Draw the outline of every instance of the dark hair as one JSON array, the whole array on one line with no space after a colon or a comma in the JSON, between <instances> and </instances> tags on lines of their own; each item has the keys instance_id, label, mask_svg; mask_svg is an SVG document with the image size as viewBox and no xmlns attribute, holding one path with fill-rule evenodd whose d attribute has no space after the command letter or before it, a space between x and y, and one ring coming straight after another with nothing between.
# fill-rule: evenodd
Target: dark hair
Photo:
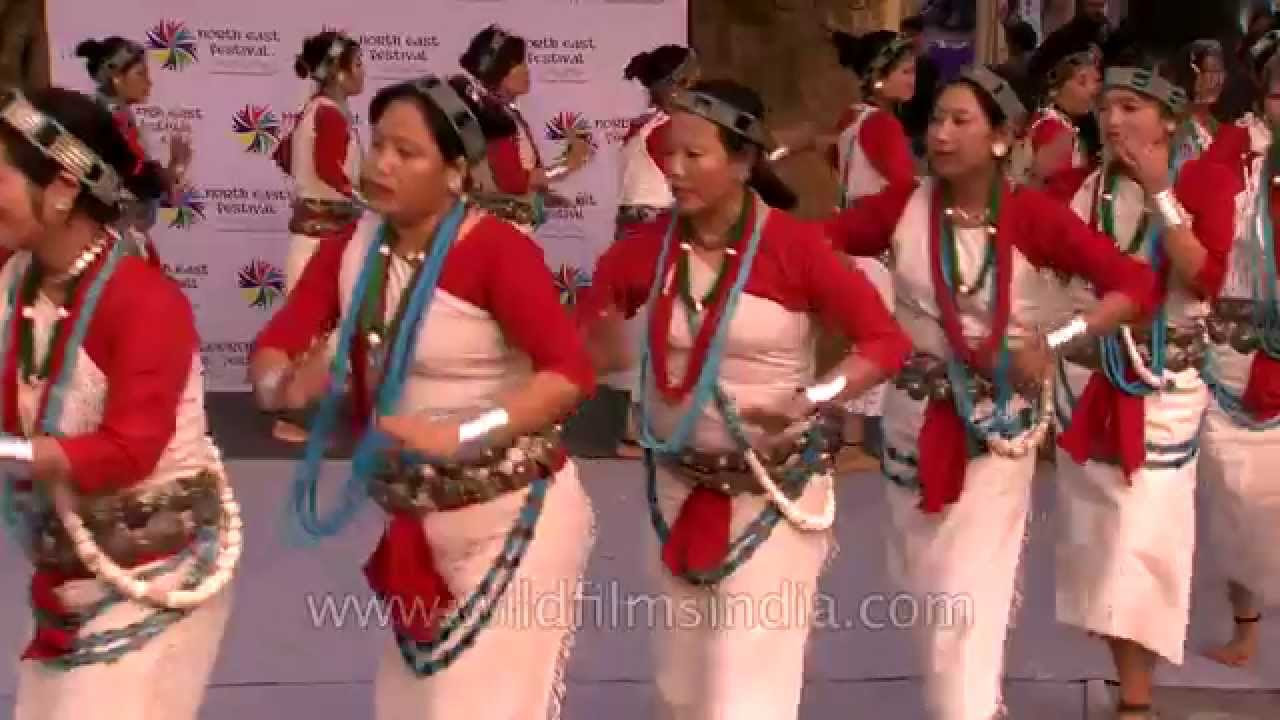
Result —
<instances>
[{"instance_id":1,"label":"dark hair","mask_svg":"<svg viewBox=\"0 0 1280 720\"><path fill-rule=\"evenodd\" d=\"M119 51L133 44L133 41L120 36L110 36L100 40L92 38L81 41L76 47L75 52L76 56L85 59L87 72L97 85L98 81L97 76L103 65ZM120 69L123 73L145 59L145 55L139 54L138 58Z\"/></svg>"},{"instance_id":2,"label":"dark hair","mask_svg":"<svg viewBox=\"0 0 1280 720\"><path fill-rule=\"evenodd\" d=\"M1215 47L1203 41L1197 41L1184 46L1177 54L1171 72L1175 83L1186 91L1189 100L1194 100L1197 73L1192 66L1202 66L1206 58L1215 54L1222 62L1225 71L1226 54L1224 50L1220 44Z\"/></svg>"},{"instance_id":3,"label":"dark hair","mask_svg":"<svg viewBox=\"0 0 1280 720\"><path fill-rule=\"evenodd\" d=\"M668 78L690 56L690 50L684 46L668 44L636 55L628 62L623 72L624 80L637 80L646 88L652 90L655 85Z\"/></svg>"},{"instance_id":4,"label":"dark hair","mask_svg":"<svg viewBox=\"0 0 1280 720\"><path fill-rule=\"evenodd\" d=\"M1038 36L1033 26L1025 20L1016 20L1005 25L1004 30L1008 44L1011 49L1017 49L1027 53L1034 50L1038 43Z\"/></svg>"},{"instance_id":5,"label":"dark hair","mask_svg":"<svg viewBox=\"0 0 1280 720\"><path fill-rule=\"evenodd\" d=\"M527 44L524 38L508 33L495 52L492 46L498 29L496 25L490 25L475 35L459 59L460 65L475 77L489 89L495 89L514 68L526 62Z\"/></svg>"},{"instance_id":6,"label":"dark hair","mask_svg":"<svg viewBox=\"0 0 1280 720\"><path fill-rule=\"evenodd\" d=\"M888 30L880 30L858 36L838 30L831 31L831 41L836 49L839 64L855 73L861 80L864 92L868 92L873 82L881 78L874 77L871 66L874 60L892 43L899 38L899 34ZM890 70L904 57L914 52L910 46L906 46L879 70L883 73Z\"/></svg>"},{"instance_id":7,"label":"dark hair","mask_svg":"<svg viewBox=\"0 0 1280 720\"><path fill-rule=\"evenodd\" d=\"M905 17L900 23L899 27L901 32L909 32L920 33L924 32L926 25L925 19L921 14Z\"/></svg>"},{"instance_id":8,"label":"dark hair","mask_svg":"<svg viewBox=\"0 0 1280 720\"><path fill-rule=\"evenodd\" d=\"M976 98L982 112L993 129L998 129L1006 125L1009 119L1005 112L991 95L982 87L976 83L962 76L958 76L942 86L939 92L939 96L948 89L952 87L965 87L971 90ZM1008 79L999 73L993 68L987 68L1008 82Z\"/></svg>"},{"instance_id":9,"label":"dark hair","mask_svg":"<svg viewBox=\"0 0 1280 720\"><path fill-rule=\"evenodd\" d=\"M764 157L764 149L753 143L744 136L723 127L717 126L722 143L730 155L738 156L754 152L754 160L747 185L756 191L767 205L784 210L793 210L798 202L797 196L772 169ZM700 82L691 88L692 92L704 94L719 100L742 112L752 115L763 122L765 113L765 106L759 95L749 87L728 79L715 79Z\"/></svg>"},{"instance_id":10,"label":"dark hair","mask_svg":"<svg viewBox=\"0 0 1280 720\"><path fill-rule=\"evenodd\" d=\"M421 113L446 162L453 162L466 154L462 140L445 114L428 95L418 88L415 81L405 81L380 89L370 103L370 120L375 126L392 102L403 100L411 101ZM518 130L509 115L496 105L480 100L478 92L466 78L455 75L445 80L459 95L468 108L476 117L486 140L510 136Z\"/></svg>"},{"instance_id":11,"label":"dark hair","mask_svg":"<svg viewBox=\"0 0 1280 720\"><path fill-rule=\"evenodd\" d=\"M57 87L29 91L25 97L37 110L56 121L113 169L134 196L144 202L160 198L165 188L154 163L146 163L134 153L111 114L93 99L79 92ZM63 169L8 123L0 123L0 139L11 163L39 188L47 187ZM101 223L112 223L119 219L121 212L119 206L109 206L82 187L73 207Z\"/></svg>"},{"instance_id":12,"label":"dark hair","mask_svg":"<svg viewBox=\"0 0 1280 720\"><path fill-rule=\"evenodd\" d=\"M341 39L344 46L342 52L337 61L336 67L343 70L350 70L360 47L357 42L336 31L325 31L307 38L303 42L302 52L296 56L294 68L296 76L301 79L306 79L326 60L330 49L335 41Z\"/></svg>"}]
</instances>

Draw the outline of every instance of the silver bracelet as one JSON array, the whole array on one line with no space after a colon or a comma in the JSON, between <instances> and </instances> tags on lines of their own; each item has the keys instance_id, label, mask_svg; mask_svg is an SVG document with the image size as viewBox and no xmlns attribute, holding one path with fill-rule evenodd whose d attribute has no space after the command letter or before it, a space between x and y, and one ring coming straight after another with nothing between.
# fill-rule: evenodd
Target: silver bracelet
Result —
<instances>
[{"instance_id":1,"label":"silver bracelet","mask_svg":"<svg viewBox=\"0 0 1280 720\"><path fill-rule=\"evenodd\" d=\"M772 163L775 163L791 155L792 151L790 147L786 146L779 146L766 155L767 160Z\"/></svg>"},{"instance_id":2,"label":"silver bracelet","mask_svg":"<svg viewBox=\"0 0 1280 720\"><path fill-rule=\"evenodd\" d=\"M254 384L255 392L261 404L265 406L273 405L281 385L287 373L287 368L279 367L269 371Z\"/></svg>"},{"instance_id":3,"label":"silver bracelet","mask_svg":"<svg viewBox=\"0 0 1280 720\"><path fill-rule=\"evenodd\" d=\"M560 163L562 164L557 164L545 170L544 174L547 181L554 181L566 176L569 172L567 165Z\"/></svg>"},{"instance_id":4,"label":"silver bracelet","mask_svg":"<svg viewBox=\"0 0 1280 720\"><path fill-rule=\"evenodd\" d=\"M485 444L493 431L505 426L509 423L509 416L506 410L502 408L496 408L485 412L473 419L459 425L458 432L459 449L470 450Z\"/></svg>"},{"instance_id":5,"label":"silver bracelet","mask_svg":"<svg viewBox=\"0 0 1280 720\"><path fill-rule=\"evenodd\" d=\"M840 394L847 386L848 380L844 375L840 375L824 383L818 383L803 389L803 393L809 402L816 404L829 402Z\"/></svg>"},{"instance_id":6,"label":"silver bracelet","mask_svg":"<svg viewBox=\"0 0 1280 720\"><path fill-rule=\"evenodd\" d=\"M1170 188L1152 195L1152 199L1166 227L1173 228L1187 225L1187 215Z\"/></svg>"},{"instance_id":7,"label":"silver bracelet","mask_svg":"<svg viewBox=\"0 0 1280 720\"><path fill-rule=\"evenodd\" d=\"M1088 332L1088 324L1082 316L1076 314L1068 323L1057 329L1050 332L1046 335L1046 344L1051 351L1057 351Z\"/></svg>"}]
</instances>

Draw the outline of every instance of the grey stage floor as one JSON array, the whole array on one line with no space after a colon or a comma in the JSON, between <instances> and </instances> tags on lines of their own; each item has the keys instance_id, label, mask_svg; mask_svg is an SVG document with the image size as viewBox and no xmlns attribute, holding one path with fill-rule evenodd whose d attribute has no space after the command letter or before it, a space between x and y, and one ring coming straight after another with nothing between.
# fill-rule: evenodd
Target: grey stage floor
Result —
<instances>
[{"instance_id":1,"label":"grey stage floor","mask_svg":"<svg viewBox=\"0 0 1280 720\"><path fill-rule=\"evenodd\" d=\"M347 535L310 550L288 547L281 538L279 519L293 465L286 459L259 459L290 451L253 437L264 425L241 411L229 416L215 413L215 429L232 459L230 465L245 511L247 549L235 589L235 608L203 716L209 720L263 720L296 714L314 720L350 720L371 717L371 678L382 629L317 626L307 601L330 594L368 597L360 569L381 525L372 507ZM881 523L884 513L879 476L865 474L842 477L837 533L840 549L821 588L841 627L816 631L811 644L802 717L815 719L882 718L901 720L923 718L919 689L905 631L884 625L883 599L896 593L882 571ZM1008 700L1013 719L1058 720L1107 718L1109 662L1101 647L1053 621L1051 471L1044 467L1037 488L1037 506L1025 554L1021 607L1009 645ZM1179 720L1280 719L1280 621L1264 621L1264 655L1253 670L1232 671L1213 664L1195 652L1230 629L1219 576L1201 546L1188 660L1182 668L1161 668L1163 717ZM646 629L613 622L610 612L585 612L571 664L567 720L646 720L651 687ZM581 460L582 473L596 508L599 536L589 570L588 597L605 609L653 590L636 539L649 532L639 464L624 460ZM0 648L18 648L27 639L24 606L27 571L17 552L0 553L0 603ZM14 674L0 673L0 697L13 694ZM325 470L331 487L347 464L334 460ZM10 700L0 701L0 720L8 720ZM258 452L242 447L245 442L260 443Z\"/></svg>"}]
</instances>

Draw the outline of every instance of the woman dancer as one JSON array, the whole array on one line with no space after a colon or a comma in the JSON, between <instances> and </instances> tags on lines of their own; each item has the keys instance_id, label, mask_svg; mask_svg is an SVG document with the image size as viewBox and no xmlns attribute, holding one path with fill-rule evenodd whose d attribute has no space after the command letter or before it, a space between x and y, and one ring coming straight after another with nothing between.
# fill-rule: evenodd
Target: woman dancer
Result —
<instances>
[{"instance_id":1,"label":"woman dancer","mask_svg":"<svg viewBox=\"0 0 1280 720\"><path fill-rule=\"evenodd\" d=\"M486 163L473 168L471 194L474 201L491 212L512 222L530 234L544 222L546 204L563 205L568 201L554 194L553 187L585 166L591 157L592 149L587 136L568 128L567 147L563 158L548 165L544 163L531 128L516 104L517 100L529 92L531 83L525 39L496 25L492 25L476 34L460 58L460 66L477 82L474 86L486 103L491 103L505 110L516 128L513 132L491 142Z\"/></svg>"},{"instance_id":2,"label":"woman dancer","mask_svg":"<svg viewBox=\"0 0 1280 720\"><path fill-rule=\"evenodd\" d=\"M1280 200L1277 191L1280 168L1271 128L1280 126L1280 56L1275 55L1280 34L1272 32L1255 44L1248 56L1261 92L1254 111L1222 131L1204 157L1232 166L1245 187L1237 202L1235 238L1222 291L1212 304L1207 326L1212 342L1204 375L1213 397L1206 420L1200 471L1210 490L1207 506L1215 555L1227 579L1234 629L1231 641L1207 653L1222 664L1238 667L1248 664L1257 652L1262 605L1280 603L1280 505L1280 483L1273 469L1280 457L1280 348L1276 343L1275 238Z\"/></svg>"},{"instance_id":3,"label":"woman dancer","mask_svg":"<svg viewBox=\"0 0 1280 720\"><path fill-rule=\"evenodd\" d=\"M358 131L349 108L349 99L363 91L365 73L359 45L346 35L331 30L306 39L295 63L295 73L312 86L311 96L300 110L298 124L277 148L274 157L281 169L293 178L295 196L289 226L291 236L285 263L286 293L291 292L324 236L347 234L362 213L355 189L359 176L362 151ZM301 443L306 441L305 412L285 412L279 414L273 429L273 436L287 442ZM325 343L331 355L335 346L331 335Z\"/></svg>"},{"instance_id":4,"label":"woman dancer","mask_svg":"<svg viewBox=\"0 0 1280 720\"><path fill-rule=\"evenodd\" d=\"M970 68L941 92L928 133L928 155L933 174L918 185L894 186L854 204L828 224L837 248L862 257L893 251L897 317L912 338L916 353L886 395L883 473L889 478L889 566L907 591L933 610L914 630L925 666L927 703L932 717L941 720L991 720L1000 708L1004 648L1029 506L1036 451L1051 425L1051 356L1104 334L1151 305L1154 276L1089 230L1060 203L1032 189L1012 190L1003 177L1011 135L1026 113L1011 86L986 68ZM1051 322L1040 305L1048 281L1041 268L1090 280L1102 298L1096 306L1042 335L1038 329Z\"/></svg>"},{"instance_id":5,"label":"woman dancer","mask_svg":"<svg viewBox=\"0 0 1280 720\"><path fill-rule=\"evenodd\" d=\"M291 293L322 237L346 232L359 218L360 206L355 197L355 184L359 179L362 149L357 128L352 118L349 100L363 91L365 74L359 43L336 31L326 31L306 39L295 63L295 71L299 78L309 82L314 89L300 111L296 126L278 146L274 156L281 169L293 179L296 198L289 226L291 237L285 266L286 288Z\"/></svg>"},{"instance_id":6,"label":"woman dancer","mask_svg":"<svg viewBox=\"0 0 1280 720\"><path fill-rule=\"evenodd\" d=\"M841 402L870 388L896 370L907 352L907 342L865 278L831 251L818 229L775 207L793 205L795 199L766 166L764 155L773 147L763 128L763 105L754 91L729 81L707 81L674 96L665 164L676 203L675 211L635 227L600 258L592 284L578 308L600 362L607 365L628 350L616 325L647 305L648 329L640 356L640 410L651 517L660 547L653 550L664 599L663 618L679 607L679 625L658 621L656 668L662 718L681 719L784 720L798 716L809 611L781 627L762 626L740 616L724 617L744 597L759 601L785 587L792 604L810 600L827 555L834 510L832 460L815 414L819 405ZM820 382L814 378L814 345L820 322L840 327L860 348Z\"/></svg>"},{"instance_id":7,"label":"woman dancer","mask_svg":"<svg viewBox=\"0 0 1280 720\"><path fill-rule=\"evenodd\" d=\"M1051 67L1045 80L1045 105L1031 116L1026 129L1014 148L1011 165L1011 175L1015 181L1039 187L1056 174L1071 168L1091 167L1094 151L1082 134L1082 125L1088 121L1101 86L1101 51L1095 46L1075 48L1060 42L1060 57L1039 59Z\"/></svg>"},{"instance_id":8,"label":"woman dancer","mask_svg":"<svg viewBox=\"0 0 1280 720\"><path fill-rule=\"evenodd\" d=\"M100 40L88 39L77 45L76 54L85 60L87 71L98 88L97 99L112 115L136 156L141 158L137 174L152 173L159 175L164 194L175 192L184 181L192 158L190 139L174 132L169 135L169 161L166 167L150 159L149 139L134 117L133 106L147 102L152 88L144 47L118 35ZM163 266L149 233L155 222L160 201L154 200L130 202L123 213L122 227L128 230L135 251L157 267Z\"/></svg>"},{"instance_id":9,"label":"woman dancer","mask_svg":"<svg viewBox=\"0 0 1280 720\"><path fill-rule=\"evenodd\" d=\"M916 81L916 59L913 41L890 31L878 31L859 37L834 29L830 34L841 64L861 79L860 95L863 99L848 108L837 123L836 141L828 150L829 161L838 174L839 192L837 207L843 210L859 198L874 194L890 184L910 183L915 176L914 162L905 130L895 114L899 105L913 99ZM851 402L852 439L860 438L869 455L879 457L881 447L881 417L885 388L882 384ZM854 259L857 265L873 284L887 308L893 305L892 277L888 257Z\"/></svg>"},{"instance_id":10,"label":"woman dancer","mask_svg":"<svg viewBox=\"0 0 1280 720\"><path fill-rule=\"evenodd\" d=\"M231 600L227 585L239 559L242 522L216 448L207 436L197 335L190 306L177 285L135 255L114 229L125 190L145 202L160 194L155 178L134 175L139 160L104 109L80 93L54 88L0 98L0 232L17 250L0 269L0 324L5 350L0 366L0 462L5 466L3 518L36 567L29 594L37 629L19 664L16 720L57 720L80 717L126 720L157 717L195 720L218 651Z\"/></svg>"},{"instance_id":11,"label":"woman dancer","mask_svg":"<svg viewBox=\"0 0 1280 720\"><path fill-rule=\"evenodd\" d=\"M1190 44L1183 52L1179 62L1178 82L1190 98L1189 111L1179 130L1179 135L1174 146L1180 161L1184 162L1199 156L1210 147L1221 126L1213 111L1221 96L1226 78L1223 47L1216 39L1201 39Z\"/></svg>"},{"instance_id":12,"label":"woman dancer","mask_svg":"<svg viewBox=\"0 0 1280 720\"><path fill-rule=\"evenodd\" d=\"M1106 639L1120 682L1118 713L1124 719L1150 717L1152 678L1157 657L1181 664L1189 609L1195 525L1194 495L1201 422L1209 395L1199 375L1207 301L1219 294L1232 241L1233 199L1240 181L1219 164L1196 159L1180 164L1173 145L1177 124L1187 109L1187 94L1162 73L1168 67L1141 57L1106 69L1099 114L1110 160L1065 194L1075 214L1106 234L1129 255L1146 260L1161 277L1162 299L1154 315L1096 345L1065 356L1060 366L1062 432L1057 465L1058 510L1061 520L1057 551L1057 615L1059 620ZM1091 292L1080 286L1073 289L1077 309L1092 305Z\"/></svg>"},{"instance_id":13,"label":"woman dancer","mask_svg":"<svg viewBox=\"0 0 1280 720\"><path fill-rule=\"evenodd\" d=\"M547 616L544 603L570 611L592 540L592 511L573 464L560 445L558 424L593 386L592 367L535 243L507 223L471 207L464 196L468 167L484 160L487 139L464 80L429 77L379 90L369 110L375 128L361 183L369 208L349 240L326 238L283 307L259 334L250 373L264 408L297 407L323 397L294 489L294 516L308 538L338 534L370 494L390 517L381 541L364 569L371 586L396 613L375 681L376 718L386 720L465 716L474 720L558 717L573 617ZM321 460L349 369L356 418L364 427L353 460L351 478L334 513L319 517L314 499ZM338 324L338 349L331 368L321 353L308 354L312 341ZM537 625L517 621L537 612Z\"/></svg>"}]
</instances>

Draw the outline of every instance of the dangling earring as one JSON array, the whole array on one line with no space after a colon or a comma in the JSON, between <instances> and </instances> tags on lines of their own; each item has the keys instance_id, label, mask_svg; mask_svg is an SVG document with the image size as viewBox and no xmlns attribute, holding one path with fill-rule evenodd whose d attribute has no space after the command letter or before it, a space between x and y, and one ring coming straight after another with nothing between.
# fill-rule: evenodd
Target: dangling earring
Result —
<instances>
[{"instance_id":1,"label":"dangling earring","mask_svg":"<svg viewBox=\"0 0 1280 720\"><path fill-rule=\"evenodd\" d=\"M1003 158L1008 154L1009 150L1008 145L1002 141L997 141L992 144L992 154L997 158Z\"/></svg>"},{"instance_id":2,"label":"dangling earring","mask_svg":"<svg viewBox=\"0 0 1280 720\"><path fill-rule=\"evenodd\" d=\"M873 88L877 90L883 89L885 84L883 80L878 80L873 83Z\"/></svg>"},{"instance_id":3,"label":"dangling earring","mask_svg":"<svg viewBox=\"0 0 1280 720\"><path fill-rule=\"evenodd\" d=\"M447 181L447 186L452 195L461 195L462 191L462 182L460 176L456 175L450 175Z\"/></svg>"},{"instance_id":4,"label":"dangling earring","mask_svg":"<svg viewBox=\"0 0 1280 720\"><path fill-rule=\"evenodd\" d=\"M1167 121L1165 125L1166 130L1170 135L1174 134L1177 130L1177 124L1173 121Z\"/></svg>"}]
</instances>

